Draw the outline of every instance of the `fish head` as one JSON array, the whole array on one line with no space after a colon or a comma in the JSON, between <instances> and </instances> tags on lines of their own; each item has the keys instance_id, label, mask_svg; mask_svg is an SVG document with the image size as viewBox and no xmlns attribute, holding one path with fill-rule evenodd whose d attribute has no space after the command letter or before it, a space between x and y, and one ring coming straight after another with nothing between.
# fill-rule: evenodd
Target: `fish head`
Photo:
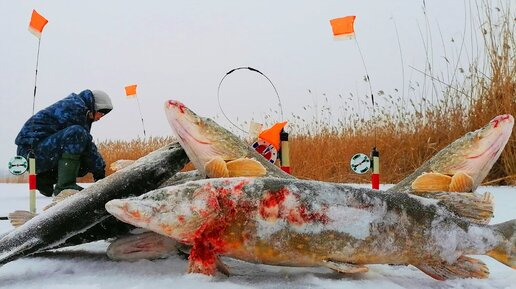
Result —
<instances>
[{"instance_id":1,"label":"fish head","mask_svg":"<svg viewBox=\"0 0 516 289\"><path fill-rule=\"evenodd\" d=\"M469 132L465 135L452 143L435 156L435 161L431 166L431 171L449 175L453 175L458 172L463 172L469 175L473 180L473 190L479 186L501 154L510 137L514 123L513 115L505 114L497 116L493 119L485 126L473 132Z\"/></svg>"},{"instance_id":2,"label":"fish head","mask_svg":"<svg viewBox=\"0 0 516 289\"><path fill-rule=\"evenodd\" d=\"M195 189L190 186L180 185L155 190L140 196L124 199L115 199L108 202L105 205L106 210L112 215L123 222L161 234L172 238L184 243L190 243L195 233L204 221L210 220L214 213L213 207L209 206L207 199L200 195L195 198L189 197L194 193Z\"/></svg>"},{"instance_id":3,"label":"fish head","mask_svg":"<svg viewBox=\"0 0 516 289\"><path fill-rule=\"evenodd\" d=\"M189 158L200 173L205 174L204 166L209 161L215 157L220 157L224 160L232 160L244 157L248 154L248 149L236 136L219 125L210 118L200 117L179 101L170 100L165 103L165 112L170 125L177 136L179 142L184 149Z\"/></svg>"}]
</instances>

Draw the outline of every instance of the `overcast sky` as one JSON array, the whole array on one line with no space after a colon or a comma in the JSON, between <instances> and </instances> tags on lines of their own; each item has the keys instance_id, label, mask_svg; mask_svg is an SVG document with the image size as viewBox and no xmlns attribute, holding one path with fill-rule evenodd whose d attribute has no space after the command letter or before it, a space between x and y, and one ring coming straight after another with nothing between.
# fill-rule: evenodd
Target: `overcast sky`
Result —
<instances>
[{"instance_id":1,"label":"overcast sky","mask_svg":"<svg viewBox=\"0 0 516 289\"><path fill-rule=\"evenodd\" d=\"M463 37L465 27L471 30L471 9L469 1L426 0L426 20L423 11L424 1L411 0L375 1L329 0L303 0L135 1L103 1L99 0L79 1L18 1L0 0L0 34L2 38L0 49L0 135L0 163L3 167L15 153L14 139L23 124L32 113L34 74L38 41L27 29L33 8L50 20L42 35L37 86L36 112L73 92L79 92L86 88L105 90L112 98L115 110L93 126L92 133L95 140L130 139L143 136L137 101L125 97L124 86L138 83L138 97L148 136L165 136L172 133L163 113L164 100L178 99L201 115L218 118L224 126L231 128L222 118L217 101L217 87L224 74L235 67L249 66L259 69L273 81L280 94L285 120L290 121L293 115L304 115L303 106L323 103L324 93L336 111L338 107L338 94L348 96L350 92L362 98L369 93L369 87L362 79L365 73L355 40L335 41L332 36L329 19L356 14L355 31L375 91L382 90L388 93L407 90L408 82L422 77L409 66L425 70L425 43L431 35L434 71L445 67L444 55L457 59L458 43ZM276 97L272 88L265 79L249 71L239 71L226 78L221 89L222 108L231 119L264 121L263 116L278 110ZM468 44L470 56L478 48ZM272 113L274 120L281 120L279 113ZM412 94L416 101L421 95Z\"/></svg>"}]
</instances>

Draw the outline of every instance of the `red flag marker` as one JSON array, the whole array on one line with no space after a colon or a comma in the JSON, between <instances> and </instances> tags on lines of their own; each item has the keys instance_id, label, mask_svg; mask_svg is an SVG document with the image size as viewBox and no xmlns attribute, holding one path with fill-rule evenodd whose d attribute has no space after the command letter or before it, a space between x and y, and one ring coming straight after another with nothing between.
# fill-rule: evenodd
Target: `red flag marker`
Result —
<instances>
[{"instance_id":1,"label":"red flag marker","mask_svg":"<svg viewBox=\"0 0 516 289\"><path fill-rule=\"evenodd\" d=\"M36 10L33 10L29 26L29 31L36 36L36 37L41 38L41 36L43 29L48 22L48 20L37 12Z\"/></svg>"},{"instance_id":2,"label":"red flag marker","mask_svg":"<svg viewBox=\"0 0 516 289\"><path fill-rule=\"evenodd\" d=\"M136 91L137 87L137 86L135 83L134 85L130 85L125 87L126 96L130 98L132 97L136 97L137 95Z\"/></svg>"},{"instance_id":3,"label":"red flag marker","mask_svg":"<svg viewBox=\"0 0 516 289\"><path fill-rule=\"evenodd\" d=\"M354 23L356 16L345 16L347 17L337 18L330 20L330 26L331 24L333 34L335 39L350 39L354 37Z\"/></svg>"}]
</instances>

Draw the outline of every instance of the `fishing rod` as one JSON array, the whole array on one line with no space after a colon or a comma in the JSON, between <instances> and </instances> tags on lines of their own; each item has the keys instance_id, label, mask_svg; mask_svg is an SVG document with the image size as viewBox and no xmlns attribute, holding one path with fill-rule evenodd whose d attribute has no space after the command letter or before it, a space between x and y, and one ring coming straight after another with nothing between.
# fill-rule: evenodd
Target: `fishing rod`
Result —
<instances>
[{"instance_id":1,"label":"fishing rod","mask_svg":"<svg viewBox=\"0 0 516 289\"><path fill-rule=\"evenodd\" d=\"M35 10L34 9L31 16L31 20L29 24L29 31L35 35L38 39L38 43L36 63L35 74L33 101L31 122L31 126L33 126L34 119L33 118L35 111L35 103L37 91L37 81L41 40L43 29L48 22L49 21ZM31 146L27 156L29 160L29 165L28 163L29 171L29 210L32 214L36 212L36 188L37 190L36 181L36 157L33 150L32 146Z\"/></svg>"},{"instance_id":2,"label":"fishing rod","mask_svg":"<svg viewBox=\"0 0 516 289\"><path fill-rule=\"evenodd\" d=\"M374 123L374 145L371 152L372 166L372 172L371 177L372 189L379 189L380 181L380 154L377 148L377 125L378 124ZM372 115L373 119L376 119L376 113L374 97L371 82L364 58L359 45L356 35L354 36L355 40L365 71L366 75L366 79L368 83L370 89L372 105Z\"/></svg>"},{"instance_id":3,"label":"fishing rod","mask_svg":"<svg viewBox=\"0 0 516 289\"><path fill-rule=\"evenodd\" d=\"M139 100L136 96L139 111L141 119L142 125L143 130L144 138L146 138L146 132L144 124L144 120L142 114L140 106Z\"/></svg>"},{"instance_id":4,"label":"fishing rod","mask_svg":"<svg viewBox=\"0 0 516 289\"><path fill-rule=\"evenodd\" d=\"M220 93L221 85L227 76L236 71L246 69L250 71L255 72L263 76L270 83L274 90L278 100L278 104L280 109L281 118L282 120L284 116L280 97L276 87L270 79L270 78L260 71L259 70L252 67L239 67L233 69L226 73L220 81L218 87L217 91L217 95L218 105L221 112L226 119L227 120L235 127L241 131L245 133L248 133L241 128L231 121L225 113L221 105L220 98L221 100Z\"/></svg>"},{"instance_id":5,"label":"fishing rod","mask_svg":"<svg viewBox=\"0 0 516 289\"><path fill-rule=\"evenodd\" d=\"M125 87L126 96L129 98L136 98L139 112L142 125L144 138L146 138L146 132L144 124L144 121L139 100L136 90L137 90L137 84L132 84L134 85L129 85Z\"/></svg>"},{"instance_id":6,"label":"fishing rod","mask_svg":"<svg viewBox=\"0 0 516 289\"><path fill-rule=\"evenodd\" d=\"M354 39L362 61L366 75L366 80L368 83L370 91L372 104L372 116L374 121L376 118L376 113L374 97L371 81L359 43L354 30L354 22L357 16L347 16L345 17L337 18L330 20L334 37L353 37ZM380 177L379 170L379 152L377 149L377 124L374 122L374 145L371 152L371 158L373 159L372 166L373 169L371 179L373 189L379 189L379 181ZM358 173L363 173L367 171L370 163L368 157L363 154L357 154L352 157L350 164L352 170ZM358 167L364 167L361 169Z\"/></svg>"}]
</instances>

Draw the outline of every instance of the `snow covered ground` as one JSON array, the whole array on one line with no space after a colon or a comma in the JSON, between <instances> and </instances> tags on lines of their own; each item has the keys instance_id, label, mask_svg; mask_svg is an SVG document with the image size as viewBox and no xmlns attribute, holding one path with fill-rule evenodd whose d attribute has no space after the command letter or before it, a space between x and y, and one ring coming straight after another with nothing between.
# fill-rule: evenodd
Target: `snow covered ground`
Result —
<instances>
[{"instance_id":1,"label":"snow covered ground","mask_svg":"<svg viewBox=\"0 0 516 289\"><path fill-rule=\"evenodd\" d=\"M319 288L380 288L384 289L405 288L516 288L516 271L509 268L486 256L477 256L490 267L491 277L486 280L467 279L442 282L436 281L411 266L372 265L369 272L355 275L343 276L323 268L290 268L251 264L229 259L224 259L233 274L230 278L223 275L211 277L194 274L185 274L187 262L176 255L159 261L116 262L109 260L104 253L109 243L103 241L58 250L34 257L29 257L17 260L0 267L0 288L19 288L28 289L51 288L55 289L66 288L86 289L95 288L201 288ZM516 218L516 187L479 187L480 192L488 191L493 193L496 201L495 216L492 223L497 223ZM14 209L28 209L27 184L0 184L0 216L5 216ZM39 210L50 202L50 198L38 196L37 205ZM0 221L0 234L11 229L9 221Z\"/></svg>"}]
</instances>

